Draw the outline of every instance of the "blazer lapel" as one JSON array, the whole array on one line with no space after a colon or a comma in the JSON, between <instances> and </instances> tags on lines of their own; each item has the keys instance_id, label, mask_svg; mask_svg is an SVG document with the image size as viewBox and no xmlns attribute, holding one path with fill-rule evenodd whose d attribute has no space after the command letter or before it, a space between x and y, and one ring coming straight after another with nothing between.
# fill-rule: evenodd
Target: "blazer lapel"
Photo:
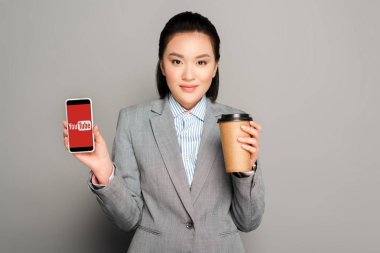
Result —
<instances>
[{"instance_id":1,"label":"blazer lapel","mask_svg":"<svg viewBox=\"0 0 380 253\"><path fill-rule=\"evenodd\" d=\"M156 100L153 104L151 110L158 114L150 118L151 125L154 135L156 141L167 170L178 195L182 202L190 217L194 220L194 211L190 191L183 163L175 127L174 122L174 118L169 106L170 106L166 97L165 99Z\"/></svg>"},{"instance_id":2,"label":"blazer lapel","mask_svg":"<svg viewBox=\"0 0 380 253\"><path fill-rule=\"evenodd\" d=\"M219 127L217 123L218 116L222 113L217 110L215 103L214 105L209 98L207 98L207 106L204 121L201 141L199 149L192 183L191 190L192 203L194 204L196 200L199 195L204 184L211 169L216 156L219 151L218 147L219 137Z\"/></svg>"}]
</instances>

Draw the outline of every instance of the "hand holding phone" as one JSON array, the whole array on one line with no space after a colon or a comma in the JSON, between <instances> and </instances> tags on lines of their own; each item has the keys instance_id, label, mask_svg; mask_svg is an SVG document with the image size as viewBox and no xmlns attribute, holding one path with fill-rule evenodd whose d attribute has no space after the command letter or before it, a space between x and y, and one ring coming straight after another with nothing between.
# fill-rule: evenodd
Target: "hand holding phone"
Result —
<instances>
[{"instance_id":1,"label":"hand holding phone","mask_svg":"<svg viewBox=\"0 0 380 253\"><path fill-rule=\"evenodd\" d=\"M87 98L82 99L70 99L66 100L66 115L67 121L63 122L64 129L63 134L65 147L79 160L93 171L100 184L106 185L113 169L113 164L109 155L106 143L102 137L97 126L93 127L91 99Z\"/></svg>"}]
</instances>

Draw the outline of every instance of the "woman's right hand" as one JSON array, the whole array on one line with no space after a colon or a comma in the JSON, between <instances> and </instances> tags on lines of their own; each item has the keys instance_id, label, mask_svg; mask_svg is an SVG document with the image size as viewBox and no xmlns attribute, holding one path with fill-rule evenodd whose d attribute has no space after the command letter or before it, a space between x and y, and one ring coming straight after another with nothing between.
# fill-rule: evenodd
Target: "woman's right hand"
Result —
<instances>
[{"instance_id":1,"label":"woman's right hand","mask_svg":"<svg viewBox=\"0 0 380 253\"><path fill-rule=\"evenodd\" d=\"M72 153L75 157L89 168L91 169L99 183L104 185L108 185L108 180L113 170L113 164L110 158L107 147L106 143L102 137L99 130L96 125L93 129L94 133L95 145L95 149L93 152L83 153ZM67 125L67 121L63 121L64 129L63 133L64 141L64 145L68 150L69 146L68 133Z\"/></svg>"}]
</instances>

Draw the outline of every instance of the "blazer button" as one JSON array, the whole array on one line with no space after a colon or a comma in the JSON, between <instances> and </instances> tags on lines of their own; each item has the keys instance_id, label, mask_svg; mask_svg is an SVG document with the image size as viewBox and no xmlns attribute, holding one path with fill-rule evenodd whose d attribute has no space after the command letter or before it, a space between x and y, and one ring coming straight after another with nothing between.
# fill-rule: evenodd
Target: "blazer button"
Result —
<instances>
[{"instance_id":1,"label":"blazer button","mask_svg":"<svg viewBox=\"0 0 380 253\"><path fill-rule=\"evenodd\" d=\"M192 229L193 227L193 222L187 222L186 225L187 230L188 229Z\"/></svg>"}]
</instances>

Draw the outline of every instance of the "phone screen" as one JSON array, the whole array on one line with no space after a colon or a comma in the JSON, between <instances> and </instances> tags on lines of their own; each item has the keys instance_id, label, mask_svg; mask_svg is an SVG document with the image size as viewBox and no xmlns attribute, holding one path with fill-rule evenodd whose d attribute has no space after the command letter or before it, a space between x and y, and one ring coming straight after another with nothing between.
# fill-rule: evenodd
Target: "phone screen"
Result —
<instances>
[{"instance_id":1,"label":"phone screen","mask_svg":"<svg viewBox=\"0 0 380 253\"><path fill-rule=\"evenodd\" d=\"M93 130L92 109L91 99L87 98L85 99L70 99L66 100L66 110L68 127L69 143L69 152L93 152L94 148Z\"/></svg>"}]
</instances>

